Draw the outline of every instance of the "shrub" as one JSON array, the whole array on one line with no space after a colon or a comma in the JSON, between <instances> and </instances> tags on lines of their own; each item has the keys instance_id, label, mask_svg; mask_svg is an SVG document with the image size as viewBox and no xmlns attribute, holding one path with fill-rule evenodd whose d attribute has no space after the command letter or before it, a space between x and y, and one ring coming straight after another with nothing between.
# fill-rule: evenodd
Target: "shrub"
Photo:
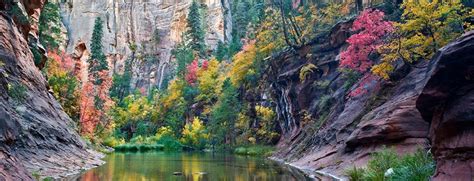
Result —
<instances>
[{"instance_id":1,"label":"shrub","mask_svg":"<svg viewBox=\"0 0 474 181\"><path fill-rule=\"evenodd\" d=\"M181 141L183 144L194 147L198 149L204 149L205 145L206 145L209 138L209 135L203 124L196 116L191 124L186 124L185 128L183 129Z\"/></svg>"},{"instance_id":2,"label":"shrub","mask_svg":"<svg viewBox=\"0 0 474 181\"><path fill-rule=\"evenodd\" d=\"M26 88L23 84L19 83L15 83L11 84L10 83L7 85L8 91L8 95L14 100L18 102L24 101L27 95L26 94Z\"/></svg>"},{"instance_id":3,"label":"shrub","mask_svg":"<svg viewBox=\"0 0 474 181\"><path fill-rule=\"evenodd\" d=\"M103 143L106 147L107 146L114 148L120 145L125 144L125 140L122 138L123 139L118 139L114 137L109 137L107 138L103 141Z\"/></svg>"}]
</instances>

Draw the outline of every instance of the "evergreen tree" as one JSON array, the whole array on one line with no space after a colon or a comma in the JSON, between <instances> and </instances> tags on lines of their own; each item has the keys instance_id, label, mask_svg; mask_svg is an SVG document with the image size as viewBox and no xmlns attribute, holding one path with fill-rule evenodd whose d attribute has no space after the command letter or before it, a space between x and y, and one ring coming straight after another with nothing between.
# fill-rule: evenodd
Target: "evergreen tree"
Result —
<instances>
[{"instance_id":1,"label":"evergreen tree","mask_svg":"<svg viewBox=\"0 0 474 181\"><path fill-rule=\"evenodd\" d=\"M185 41L190 41L189 44L192 50L196 51L200 53L200 55L204 55L205 47L204 36L205 34L202 28L201 16L199 11L200 11L199 3L194 0L193 0L192 5L191 5L187 19L187 30L185 38L184 42Z\"/></svg>"},{"instance_id":2,"label":"evergreen tree","mask_svg":"<svg viewBox=\"0 0 474 181\"><path fill-rule=\"evenodd\" d=\"M61 36L61 19L59 6L56 3L48 2L44 5L43 11L42 9L38 24L39 26L39 39L42 45L43 45L49 50L47 51L55 50L59 48L59 43L62 41Z\"/></svg>"},{"instance_id":3,"label":"evergreen tree","mask_svg":"<svg viewBox=\"0 0 474 181\"><path fill-rule=\"evenodd\" d=\"M175 56L177 64L176 69L176 74L181 77L184 77L186 68L187 65L192 62L195 58L192 49L185 43L187 42L181 42L172 52L173 55Z\"/></svg>"},{"instance_id":4,"label":"evergreen tree","mask_svg":"<svg viewBox=\"0 0 474 181\"><path fill-rule=\"evenodd\" d=\"M103 27L103 22L100 17L96 17L95 23L91 40L91 55L88 62L89 64L89 72L94 80L93 84L97 85L101 85L102 81L99 75L99 72L103 70L108 70L108 64L106 60L106 57L102 50Z\"/></svg>"},{"instance_id":5,"label":"evergreen tree","mask_svg":"<svg viewBox=\"0 0 474 181\"><path fill-rule=\"evenodd\" d=\"M212 111L211 116L210 123L208 124L212 135L214 135L213 142L224 143L224 142L233 144L233 140L235 136L234 128L235 120L237 120L240 109L240 102L239 102L237 89L233 86L229 78L224 81L222 88L222 93L217 103Z\"/></svg>"},{"instance_id":6,"label":"evergreen tree","mask_svg":"<svg viewBox=\"0 0 474 181\"><path fill-rule=\"evenodd\" d=\"M219 62L225 59L227 59L227 56L226 56L228 52L226 45L220 41L219 40L217 47L215 51L215 56L216 58Z\"/></svg>"},{"instance_id":7,"label":"evergreen tree","mask_svg":"<svg viewBox=\"0 0 474 181\"><path fill-rule=\"evenodd\" d=\"M233 14L233 33L232 31L233 37L234 37L238 40L245 37L246 31L247 31L247 27L252 17L249 13L252 8L250 3L246 0L242 0L242 1L235 2L232 12L236 12Z\"/></svg>"},{"instance_id":8,"label":"evergreen tree","mask_svg":"<svg viewBox=\"0 0 474 181\"><path fill-rule=\"evenodd\" d=\"M114 74L113 77L113 82L112 86L110 90L110 97L114 99L118 102L121 107L122 107L124 98L126 98L130 93L130 86L132 74L131 71L131 63L129 59L125 64L125 69L123 74Z\"/></svg>"}]
</instances>

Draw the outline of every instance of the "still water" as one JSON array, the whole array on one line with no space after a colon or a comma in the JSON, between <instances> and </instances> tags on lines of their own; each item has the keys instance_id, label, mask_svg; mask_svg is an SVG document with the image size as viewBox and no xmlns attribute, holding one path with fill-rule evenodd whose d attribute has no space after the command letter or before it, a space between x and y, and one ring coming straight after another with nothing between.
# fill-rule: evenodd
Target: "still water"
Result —
<instances>
[{"instance_id":1,"label":"still water","mask_svg":"<svg viewBox=\"0 0 474 181\"><path fill-rule=\"evenodd\" d=\"M272 180L278 181L309 180L302 173L285 165L282 165L270 160L262 158L250 157L219 153L191 153L187 152L177 153L153 152L145 153L112 153L105 158L106 164L83 173L78 179L83 181L110 180L116 181L123 180L129 181L140 180L193 181L249 181Z\"/></svg>"}]
</instances>

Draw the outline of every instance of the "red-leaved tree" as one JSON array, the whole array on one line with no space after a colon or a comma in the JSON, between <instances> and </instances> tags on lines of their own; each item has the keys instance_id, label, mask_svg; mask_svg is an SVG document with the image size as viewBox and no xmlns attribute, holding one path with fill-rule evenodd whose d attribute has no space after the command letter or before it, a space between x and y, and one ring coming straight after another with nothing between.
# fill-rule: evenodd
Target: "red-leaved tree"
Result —
<instances>
[{"instance_id":1,"label":"red-leaved tree","mask_svg":"<svg viewBox=\"0 0 474 181\"><path fill-rule=\"evenodd\" d=\"M370 60L369 55L375 53L378 47L383 43L381 39L389 33L394 31L394 28L392 22L383 20L384 14L381 10L377 10L367 9L362 12L354 22L351 31L357 31L358 33L353 35L347 39L349 46L345 51L341 52L340 57L341 57L340 66L344 68L348 68L359 72L364 73L372 66L374 62Z\"/></svg>"},{"instance_id":2,"label":"red-leaved tree","mask_svg":"<svg viewBox=\"0 0 474 181\"><path fill-rule=\"evenodd\" d=\"M201 69L203 70L207 70L209 63L207 60L205 60L202 62Z\"/></svg>"},{"instance_id":3,"label":"red-leaved tree","mask_svg":"<svg viewBox=\"0 0 474 181\"><path fill-rule=\"evenodd\" d=\"M189 85L195 86L194 85L197 79L197 72L199 67L198 64L198 60L194 60L192 63L187 66L185 79Z\"/></svg>"},{"instance_id":4,"label":"red-leaved tree","mask_svg":"<svg viewBox=\"0 0 474 181\"><path fill-rule=\"evenodd\" d=\"M112 80L109 76L107 70L103 70L97 73L102 81L99 85L93 84L93 77L94 76L90 75L89 79L84 85L81 92L81 101L80 105L81 111L80 115L81 131L82 135L92 135L96 132L101 132L104 130L96 130L100 124L100 128L104 129L108 129L111 125L111 121L106 114L112 107L114 103L109 94L110 87L112 86Z\"/></svg>"}]
</instances>

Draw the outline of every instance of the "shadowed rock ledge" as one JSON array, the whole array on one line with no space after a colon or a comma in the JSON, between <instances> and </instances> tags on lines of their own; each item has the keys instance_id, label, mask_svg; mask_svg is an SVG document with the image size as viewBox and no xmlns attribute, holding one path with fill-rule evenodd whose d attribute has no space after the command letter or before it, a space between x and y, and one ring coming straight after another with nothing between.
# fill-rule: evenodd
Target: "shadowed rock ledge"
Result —
<instances>
[{"instance_id":1,"label":"shadowed rock ledge","mask_svg":"<svg viewBox=\"0 0 474 181\"><path fill-rule=\"evenodd\" d=\"M40 71L35 67L32 54L22 29L13 18L4 11L4 7L0 7L0 42L0 180L33 180L32 173L36 173L41 176L47 176L58 177L76 172L82 169L97 166L103 162L99 159L103 156L89 149L74 129L74 124L51 94L48 92L47 83ZM25 9L29 9L29 5L45 3L42 1L26 3ZM34 6L38 9L42 6Z\"/></svg>"},{"instance_id":2,"label":"shadowed rock ledge","mask_svg":"<svg viewBox=\"0 0 474 181\"><path fill-rule=\"evenodd\" d=\"M422 92L417 101L417 107L424 119L430 123L429 137L432 147L431 149L437 162L437 167L435 175L433 176L434 180L452 180L454 177L457 180L471 180L474 176L474 31L471 31L460 38L456 41L442 48L435 58L431 62L430 67L429 80Z\"/></svg>"}]
</instances>

